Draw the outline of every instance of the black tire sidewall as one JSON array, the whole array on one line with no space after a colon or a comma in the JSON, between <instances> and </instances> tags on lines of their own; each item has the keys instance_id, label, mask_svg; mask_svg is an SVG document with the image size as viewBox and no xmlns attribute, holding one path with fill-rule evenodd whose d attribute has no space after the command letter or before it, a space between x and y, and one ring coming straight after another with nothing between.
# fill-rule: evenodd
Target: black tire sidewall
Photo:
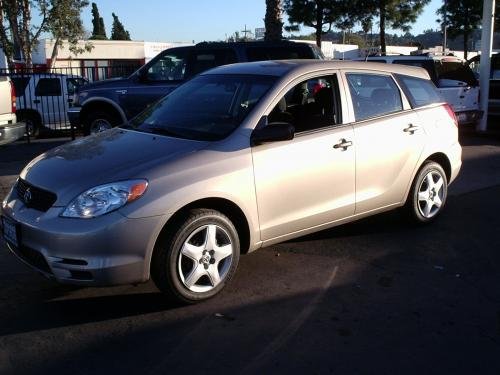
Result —
<instances>
[{"instance_id":1,"label":"black tire sidewall","mask_svg":"<svg viewBox=\"0 0 500 375\"><path fill-rule=\"evenodd\" d=\"M420 223L427 223L432 221L438 217L441 213L446 205L448 189L448 182L446 174L443 169L438 163L434 162L426 162L422 167L418 173L416 177L412 186L411 195L411 199L408 206L409 211L411 217L415 220ZM420 185L421 185L424 179L430 172L436 172L440 174L443 179L444 183L443 187L444 189L444 193L441 206L436 214L429 218L423 216L419 208L418 194Z\"/></svg>"},{"instance_id":2,"label":"black tire sidewall","mask_svg":"<svg viewBox=\"0 0 500 375\"><path fill-rule=\"evenodd\" d=\"M155 278L155 282L161 290L173 295L177 299L189 303L194 303L208 299L219 293L232 278L237 268L239 260L240 248L239 238L236 229L232 223L226 216L215 210L194 210L175 233L164 241L161 241L160 248L156 249L157 251L164 252L163 256L155 257L154 261L159 261L163 263L154 265L157 271L165 274ZM207 292L193 292L186 287L182 282L178 270L178 261L183 244L193 231L200 227L209 224L215 224L223 228L229 236L233 246L233 256L231 265L226 277L221 283L211 290ZM161 283L167 285L158 285L158 280Z\"/></svg>"}]
</instances>

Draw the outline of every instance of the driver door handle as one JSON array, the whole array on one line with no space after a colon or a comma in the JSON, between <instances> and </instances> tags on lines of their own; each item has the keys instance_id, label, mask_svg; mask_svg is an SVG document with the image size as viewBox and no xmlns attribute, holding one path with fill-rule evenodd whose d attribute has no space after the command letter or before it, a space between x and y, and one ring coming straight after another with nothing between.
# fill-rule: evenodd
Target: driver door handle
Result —
<instances>
[{"instance_id":1,"label":"driver door handle","mask_svg":"<svg viewBox=\"0 0 500 375\"><path fill-rule=\"evenodd\" d=\"M403 131L412 134L416 131L419 130L419 126L416 126L412 124L409 124L408 127L404 128Z\"/></svg>"},{"instance_id":2,"label":"driver door handle","mask_svg":"<svg viewBox=\"0 0 500 375\"><path fill-rule=\"evenodd\" d=\"M334 149L338 149L341 148L343 152L344 151L348 149L347 148L352 146L353 145L352 141L348 141L345 139L341 139L339 143L335 144L333 147Z\"/></svg>"}]
</instances>

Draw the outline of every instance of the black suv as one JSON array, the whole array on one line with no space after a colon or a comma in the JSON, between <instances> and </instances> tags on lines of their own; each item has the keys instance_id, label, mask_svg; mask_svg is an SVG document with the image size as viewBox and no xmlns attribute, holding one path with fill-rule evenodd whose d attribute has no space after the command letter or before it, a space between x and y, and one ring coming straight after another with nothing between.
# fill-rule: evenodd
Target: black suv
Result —
<instances>
[{"instance_id":1,"label":"black suv","mask_svg":"<svg viewBox=\"0 0 500 375\"><path fill-rule=\"evenodd\" d=\"M292 59L324 59L321 51L314 44L286 41L279 42L257 42L215 43L205 42L190 46L167 49L158 55L127 78L107 80L88 84L80 88L75 96L73 105L68 111L68 116L72 125L82 128L85 134L93 133L102 131L125 122L139 113L156 100L167 94L187 80L204 71L217 66L239 62Z\"/></svg>"}]
</instances>

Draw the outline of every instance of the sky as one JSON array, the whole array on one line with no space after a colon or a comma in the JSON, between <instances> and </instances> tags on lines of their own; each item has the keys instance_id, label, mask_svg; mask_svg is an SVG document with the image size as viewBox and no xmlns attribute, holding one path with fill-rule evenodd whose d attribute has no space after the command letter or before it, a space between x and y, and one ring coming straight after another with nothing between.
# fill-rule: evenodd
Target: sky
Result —
<instances>
[{"instance_id":1,"label":"sky","mask_svg":"<svg viewBox=\"0 0 500 375\"><path fill-rule=\"evenodd\" d=\"M113 12L117 15L133 40L172 42L193 42L224 40L236 31L240 32L246 27L253 31L258 27L264 27L265 0L119 0L94 0L98 7L100 15L104 20L108 37L111 33L112 17ZM438 26L436 22L436 10L441 4L443 0L431 0L412 28L411 33L416 35L429 28L436 29ZM81 13L86 30L92 31L92 23L91 6L89 6ZM311 33L315 30L308 28L303 28L301 34ZM35 16L33 21L37 22ZM286 14L284 18L286 24Z\"/></svg>"}]
</instances>

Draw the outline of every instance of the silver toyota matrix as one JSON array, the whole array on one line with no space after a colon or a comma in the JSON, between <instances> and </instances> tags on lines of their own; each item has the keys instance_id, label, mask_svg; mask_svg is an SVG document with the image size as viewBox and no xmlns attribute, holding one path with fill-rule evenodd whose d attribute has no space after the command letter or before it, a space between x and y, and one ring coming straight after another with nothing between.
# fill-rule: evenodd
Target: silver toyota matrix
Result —
<instances>
[{"instance_id":1,"label":"silver toyota matrix","mask_svg":"<svg viewBox=\"0 0 500 375\"><path fill-rule=\"evenodd\" d=\"M449 105L443 101L424 69L405 66L374 63L300 60L235 64L212 69L187 82L123 126L69 143L40 155L25 167L2 206L3 235L10 250L26 263L45 275L62 283L96 286L144 282L152 278L162 292L184 302L203 301L221 291L235 273L240 255L270 245L378 213L400 207L417 223L426 223L436 218L445 206L448 185L456 178L462 163L456 118Z\"/></svg>"}]
</instances>

